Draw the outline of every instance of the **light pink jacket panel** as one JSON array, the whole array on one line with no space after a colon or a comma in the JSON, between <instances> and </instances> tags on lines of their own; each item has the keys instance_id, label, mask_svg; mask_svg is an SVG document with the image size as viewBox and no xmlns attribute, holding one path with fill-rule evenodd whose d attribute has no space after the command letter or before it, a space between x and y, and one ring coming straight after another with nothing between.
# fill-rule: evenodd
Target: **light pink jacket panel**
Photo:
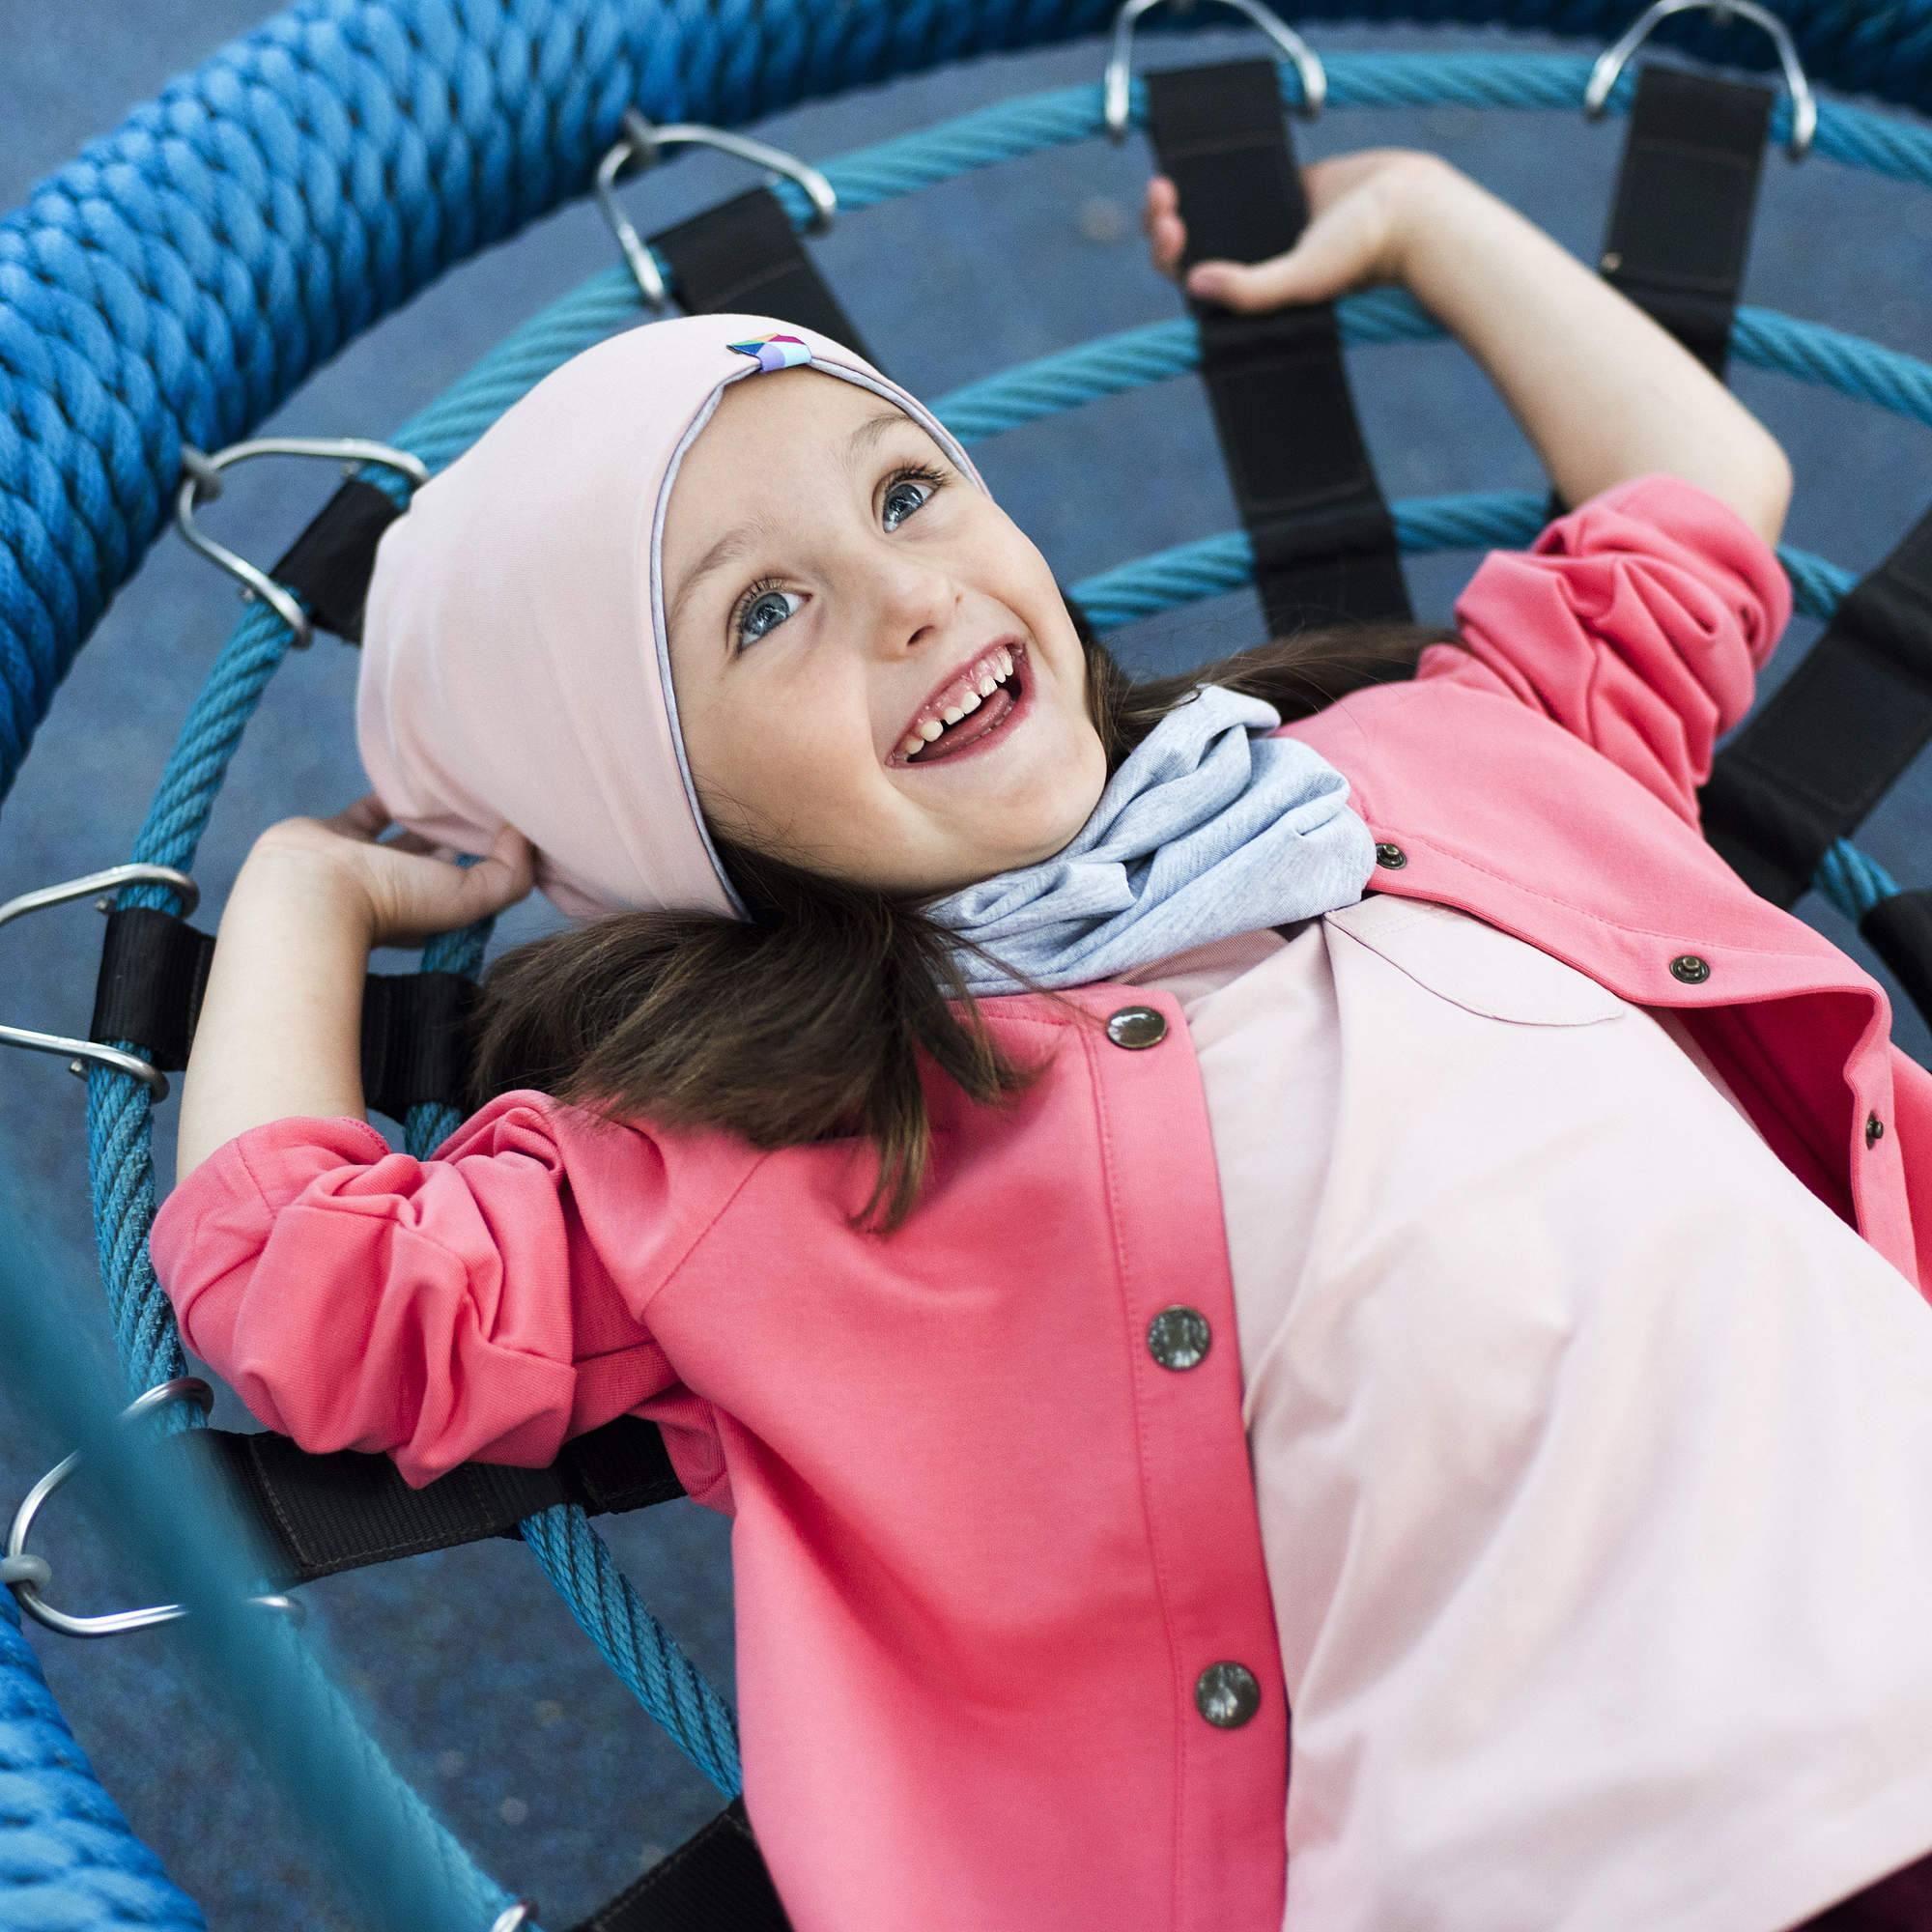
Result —
<instances>
[{"instance_id":1,"label":"light pink jacket panel","mask_svg":"<svg viewBox=\"0 0 1932 1932\"><path fill-rule=\"evenodd\" d=\"M937 1151L929 1198L892 1238L853 1235L870 1165L842 1142L760 1154L724 1136L597 1128L526 1091L494 1100L426 1162L390 1151L365 1122L289 1120L255 1128L221 1149L162 1206L153 1259L190 1342L263 1419L311 1449L388 1450L416 1484L474 1456L539 1464L570 1435L633 1407L662 1423L678 1471L700 1501L731 1511L747 1807L797 1932L1275 1931L1284 1900L1287 1712L1241 1420L1239 1365L1216 1167L1198 1071L1179 1004L1163 992L1096 984L1070 996L1086 1016L1151 1004L1169 1027L1157 1046L1128 1051L1037 999L988 1002L1001 1042L1050 1070L1010 1115L973 1107L932 1079ZM1459 906L1556 954L1636 1004L1683 1006L1771 1144L1916 1283L1932 1261L1932 1078L1889 1048L1884 992L1827 940L1752 895L1700 839L1690 793L1789 614L1789 589L1768 548L1724 505L1672 479L1644 479L1594 499L1546 532L1533 554L1490 556L1458 608L1475 655L1432 650L1415 683L1372 688L1293 726L1342 768L1376 837L1407 857L1374 886ZM1234 1730L1208 1723L1194 1702L1200 1673L1224 1660L1247 1665L1262 1688L1258 1715ZM1182 1374L1152 1358L1148 1324L1173 1303L1199 1310L1221 1344ZM1694 988L1670 975L1670 958L1697 952L1712 974Z\"/></svg>"},{"instance_id":2,"label":"light pink jacket panel","mask_svg":"<svg viewBox=\"0 0 1932 1932\"><path fill-rule=\"evenodd\" d=\"M1293 1720L1285 1932L1757 1932L1794 1924L1932 1848L1932 1311L1915 1287L1787 1169L1671 1025L1505 931L1438 902L1375 894L1317 920L1228 938L1138 975L1181 1001L1205 1087L1227 1223L1252 1468Z\"/></svg>"}]
</instances>

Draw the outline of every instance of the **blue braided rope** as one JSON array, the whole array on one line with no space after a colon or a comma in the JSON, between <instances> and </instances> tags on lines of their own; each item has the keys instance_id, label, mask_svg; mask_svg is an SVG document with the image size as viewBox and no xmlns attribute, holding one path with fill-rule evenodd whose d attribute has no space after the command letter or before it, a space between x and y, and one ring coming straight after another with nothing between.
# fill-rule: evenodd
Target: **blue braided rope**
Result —
<instances>
[{"instance_id":1,"label":"blue braided rope","mask_svg":"<svg viewBox=\"0 0 1932 1932\"><path fill-rule=\"evenodd\" d=\"M593 1532L582 1509L560 1505L525 1520L520 1531L557 1591L611 1668L691 1759L724 1796L736 1797L743 1787L735 1715L634 1592L604 1542Z\"/></svg>"},{"instance_id":2,"label":"blue braided rope","mask_svg":"<svg viewBox=\"0 0 1932 1932\"><path fill-rule=\"evenodd\" d=\"M6 1887L5 1921L14 1932L86 1932L95 1926L141 1926L151 1932L208 1932L201 1909L168 1878L157 1858L131 1832L125 1817L101 1785L51 1695L10 1592L0 1592L0 1883Z\"/></svg>"},{"instance_id":3,"label":"blue braided rope","mask_svg":"<svg viewBox=\"0 0 1932 1932\"><path fill-rule=\"evenodd\" d=\"M1020 364L952 391L945 401L945 421L964 440L980 440L1092 402L1193 372L1200 365L1199 333L1193 319L1182 316L1116 332ZM1729 341L1736 361L1822 386L1932 426L1932 363L1852 333L1747 305L1739 306ZM1405 291L1389 288L1343 298L1336 305L1342 342L1352 349L1448 337L1446 330Z\"/></svg>"},{"instance_id":4,"label":"blue braided rope","mask_svg":"<svg viewBox=\"0 0 1932 1932\"><path fill-rule=\"evenodd\" d=\"M0 790L4 797L75 650L161 526L185 440L209 447L243 435L329 355L444 269L583 187L624 107L729 125L801 98L968 54L1097 31L1110 0L931 0L884 12L751 0L526 0L455 18L434 0L313 0L219 53L45 184L0 229ZM1569 56L1337 56L1329 66L1336 107L1437 102L1577 111L1588 62ZM836 181L852 210L960 171L1091 134L1097 126L1097 86L992 110L884 148ZM1817 80L1921 102L1932 36L1920 5L1865 10L1786 0L1799 48ZM1821 103L1816 153L1909 180L1932 181L1924 132L1831 101ZM1606 38L1625 23L1613 0L1504 10L1505 20ZM1659 37L1707 57L1768 65L1769 46L1686 14ZM1480 16L1484 8L1435 5L1428 17ZM1634 85L1626 73L1609 107L1624 113ZM1788 105L1778 102L1773 138L1788 131Z\"/></svg>"}]
</instances>

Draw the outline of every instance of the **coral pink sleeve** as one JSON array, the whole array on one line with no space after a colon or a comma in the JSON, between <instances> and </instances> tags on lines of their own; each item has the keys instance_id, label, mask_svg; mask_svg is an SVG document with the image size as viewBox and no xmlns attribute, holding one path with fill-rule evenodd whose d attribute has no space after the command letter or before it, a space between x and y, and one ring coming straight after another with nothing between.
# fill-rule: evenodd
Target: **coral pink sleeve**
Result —
<instances>
[{"instance_id":1,"label":"coral pink sleeve","mask_svg":"<svg viewBox=\"0 0 1932 1932\"><path fill-rule=\"evenodd\" d=\"M424 1160L390 1150L377 1129L355 1117L279 1119L222 1145L167 1198L152 1226L151 1257L190 1349L227 1380L258 1420L310 1451L387 1451L413 1488L470 1459L537 1467L553 1461L565 1438L636 1408L661 1424L680 1476L696 1496L722 1476L707 1406L679 1383L641 1318L677 1236L666 1158L646 1133L599 1123L528 1090L497 1096Z\"/></svg>"},{"instance_id":2,"label":"coral pink sleeve","mask_svg":"<svg viewBox=\"0 0 1932 1932\"><path fill-rule=\"evenodd\" d=\"M1791 618L1791 586L1771 546L1727 503L1683 479L1661 473L1624 481L1551 523L1527 552L1493 552L1485 557L1454 609L1467 650L1431 645L1418 662L1417 682L1444 676L1511 696L1538 709L1602 752L1692 823L1698 823L1697 789L1709 777L1716 741L1748 712L1757 675Z\"/></svg>"}]
</instances>

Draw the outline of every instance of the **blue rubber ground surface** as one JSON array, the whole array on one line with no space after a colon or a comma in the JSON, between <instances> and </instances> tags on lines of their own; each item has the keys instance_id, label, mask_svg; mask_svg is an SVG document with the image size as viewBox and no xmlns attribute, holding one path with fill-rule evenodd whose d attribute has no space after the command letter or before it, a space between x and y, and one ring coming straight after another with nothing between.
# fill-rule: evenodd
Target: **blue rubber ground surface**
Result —
<instances>
[{"instance_id":1,"label":"blue rubber ground surface","mask_svg":"<svg viewBox=\"0 0 1932 1932\"><path fill-rule=\"evenodd\" d=\"M713 1814L721 1801L620 1691L520 1548L495 1543L326 1583L308 1593L315 1626L399 1760L490 1868L563 1927ZM1147 270L1137 228L1144 149L1093 145L996 170L853 219L819 247L823 264L893 372L928 397L1016 360L1175 310L1174 293ZM264 1789L244 1748L213 1726L163 1629L91 1646L36 1634L49 1679L111 1791L220 1932L347 1926L327 1862ZM118 602L69 675L0 821L0 899L123 860L179 720L238 610L226 580L170 541ZM990 484L1068 582L1124 557L1234 525L1203 399L1190 382L1030 428L979 452ZM1900 184L1771 156L1746 298L1932 355L1932 203ZM593 208L580 203L433 289L325 369L269 428L384 436L532 311L615 256ZM260 14L250 0L112 3L16 15L0 77L0 206ZM1745 368L1733 385L1791 450L1799 482L1786 538L1859 572L1871 567L1928 504L1932 472L1922 428ZM1365 145L1416 145L1443 152L1589 260L1600 245L1624 127L1570 115L1448 110L1341 113L1298 137L1304 159ZM1477 368L1445 342L1366 352L1354 363L1364 426L1389 496L1544 485L1537 458ZM327 639L284 668L238 757L198 867L210 924L254 833L277 815L334 810L364 789L349 730L355 654ZM0 1053L0 1157L62 1264L44 1289L97 1334L105 1328L88 1216L81 1087L51 1058ZM868 90L767 123L766 135L821 158L1009 95L1098 76L1102 48L1092 43ZM644 1595L728 1695L732 1680L727 1524L687 1504L614 1523L609 1534ZM82 902L0 933L0 1018L47 1030L86 1030L99 917ZM265 560L277 554L327 490L327 471L256 465L211 520L218 535ZM92 1534L77 1485L45 1520L60 1601L87 1609L124 1603L132 1584ZM1124 640L1139 664L1183 663L1260 636L1258 607L1245 595L1174 615ZM1932 770L1919 769L1866 826L1859 842L1905 883L1932 880ZM744 171L706 156L629 190L635 217L647 231L744 186ZM0 1502L11 1503L65 1448L16 1398L0 1401ZM1503 34L1317 26L1311 40L1328 49L1579 46ZM1474 556L1412 563L1417 611L1443 617ZM1799 910L1868 967L1878 968L1833 909L1812 896ZM540 901L500 922L499 949L555 923ZM1786 675L1817 627L1798 621L1766 681ZM1205 59L1252 50L1249 37L1217 32L1193 43ZM162 1108L156 1154L164 1184L173 1175L173 1106ZM1932 1034L1904 1012L1895 1037L1932 1061Z\"/></svg>"}]
</instances>

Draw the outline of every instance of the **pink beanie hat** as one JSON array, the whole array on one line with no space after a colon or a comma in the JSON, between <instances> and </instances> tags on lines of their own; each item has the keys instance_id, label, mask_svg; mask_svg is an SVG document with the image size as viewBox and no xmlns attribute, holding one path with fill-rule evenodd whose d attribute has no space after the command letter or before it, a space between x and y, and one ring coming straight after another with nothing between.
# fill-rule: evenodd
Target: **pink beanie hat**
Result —
<instances>
[{"instance_id":1,"label":"pink beanie hat","mask_svg":"<svg viewBox=\"0 0 1932 1932\"><path fill-rule=\"evenodd\" d=\"M423 487L381 540L367 602L355 710L359 757L394 822L459 852L486 854L506 820L532 842L537 886L565 914L586 919L624 909L692 909L745 919L705 831L678 726L666 629L661 550L667 507L682 456L709 418L726 383L804 364L875 391L921 424L969 481L986 487L957 440L922 405L862 357L819 333L767 317L737 314L673 318L638 327L576 355L520 400L469 450Z\"/></svg>"}]
</instances>

